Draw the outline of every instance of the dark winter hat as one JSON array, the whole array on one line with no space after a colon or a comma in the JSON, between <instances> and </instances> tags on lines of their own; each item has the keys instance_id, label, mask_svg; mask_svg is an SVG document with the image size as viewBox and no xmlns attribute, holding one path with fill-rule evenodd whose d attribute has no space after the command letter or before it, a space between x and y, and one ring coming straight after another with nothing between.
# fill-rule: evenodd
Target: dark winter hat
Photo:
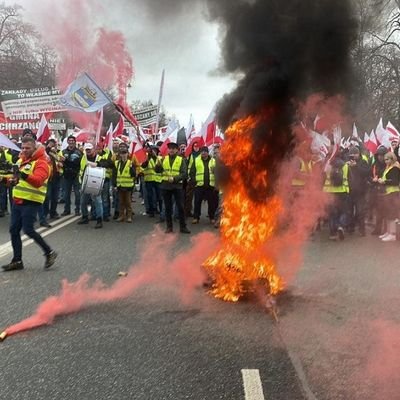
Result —
<instances>
[{"instance_id":1,"label":"dark winter hat","mask_svg":"<svg viewBox=\"0 0 400 400\"><path fill-rule=\"evenodd\" d=\"M29 135L32 136L36 141L37 137L36 136L30 128L26 128L23 130L22 137L26 137L24 136Z\"/></svg>"},{"instance_id":2,"label":"dark winter hat","mask_svg":"<svg viewBox=\"0 0 400 400\"><path fill-rule=\"evenodd\" d=\"M356 155L360 154L360 151L358 147L352 147L351 149L350 147L349 154L352 155Z\"/></svg>"},{"instance_id":3,"label":"dark winter hat","mask_svg":"<svg viewBox=\"0 0 400 400\"><path fill-rule=\"evenodd\" d=\"M177 144L178 143L173 142L169 142L167 145L168 149L177 149L179 148Z\"/></svg>"},{"instance_id":4,"label":"dark winter hat","mask_svg":"<svg viewBox=\"0 0 400 400\"><path fill-rule=\"evenodd\" d=\"M200 148L200 152L207 152L208 154L209 150L207 146L204 146Z\"/></svg>"},{"instance_id":5,"label":"dark winter hat","mask_svg":"<svg viewBox=\"0 0 400 400\"><path fill-rule=\"evenodd\" d=\"M388 151L388 149L384 146L379 146L379 147L376 152L376 155L385 155Z\"/></svg>"}]
</instances>

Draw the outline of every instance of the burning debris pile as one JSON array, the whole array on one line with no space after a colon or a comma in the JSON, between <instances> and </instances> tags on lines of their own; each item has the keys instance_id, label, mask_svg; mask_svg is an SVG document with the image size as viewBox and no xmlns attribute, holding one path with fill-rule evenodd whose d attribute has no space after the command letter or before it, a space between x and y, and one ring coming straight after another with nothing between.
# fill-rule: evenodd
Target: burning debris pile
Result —
<instances>
[{"instance_id":1,"label":"burning debris pile","mask_svg":"<svg viewBox=\"0 0 400 400\"><path fill-rule=\"evenodd\" d=\"M242 76L237 88L221 100L218 111L219 123L226 132L221 158L224 165L223 216L221 223L222 243L220 249L207 259L204 266L213 280L211 293L218 298L228 301L235 301L261 281L268 295L275 295L285 287L275 268L276 260L265 251L266 245L276 231L279 218L283 210L284 199L279 197L276 190L283 163L295 154L298 142L293 126L297 124L297 105L312 94L320 93L322 97L341 95L348 99L352 75L349 58L350 46L357 28L352 12L350 1L342 0L301 1L289 0L282 2L262 0L232 2L228 0L208 0L211 19L220 23L224 35L223 44L224 69L228 72Z\"/></svg>"}]
</instances>

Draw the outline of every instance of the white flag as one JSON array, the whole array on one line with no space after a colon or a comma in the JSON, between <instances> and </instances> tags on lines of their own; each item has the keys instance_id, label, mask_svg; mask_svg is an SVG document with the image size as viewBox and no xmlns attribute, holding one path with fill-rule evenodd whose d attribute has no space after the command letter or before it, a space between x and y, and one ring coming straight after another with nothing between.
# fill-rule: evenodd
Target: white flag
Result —
<instances>
[{"instance_id":1,"label":"white flag","mask_svg":"<svg viewBox=\"0 0 400 400\"><path fill-rule=\"evenodd\" d=\"M69 85L65 93L60 99L60 104L64 106L86 112L95 112L111 102L108 97L90 76L86 72Z\"/></svg>"},{"instance_id":2,"label":"white flag","mask_svg":"<svg viewBox=\"0 0 400 400\"><path fill-rule=\"evenodd\" d=\"M19 152L22 150L16 145L4 134L0 132L0 146L15 150Z\"/></svg>"}]
</instances>

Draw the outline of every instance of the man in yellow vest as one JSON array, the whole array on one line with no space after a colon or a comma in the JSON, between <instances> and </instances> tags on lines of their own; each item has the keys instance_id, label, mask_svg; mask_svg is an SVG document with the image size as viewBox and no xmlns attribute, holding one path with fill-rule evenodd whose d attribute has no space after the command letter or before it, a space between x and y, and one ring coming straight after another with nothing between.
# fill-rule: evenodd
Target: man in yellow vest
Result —
<instances>
[{"instance_id":1,"label":"man in yellow vest","mask_svg":"<svg viewBox=\"0 0 400 400\"><path fill-rule=\"evenodd\" d=\"M145 193L147 197L148 210L146 210L146 214L150 217L155 217L156 211L162 212L162 203L160 189L160 184L162 180L162 175L155 172L155 167L158 157L159 150L157 146L150 146L147 150L147 160L141 164L144 176L144 183L146 188Z\"/></svg>"},{"instance_id":2,"label":"man in yellow vest","mask_svg":"<svg viewBox=\"0 0 400 400\"><path fill-rule=\"evenodd\" d=\"M161 173L162 175L161 189L165 206L165 215L167 227L165 233L172 233L173 231L172 213L173 209L173 198L178 210L180 226L180 233L191 233L187 228L185 218L183 204L183 195L182 182L187 176L187 167L183 158L178 153L179 146L175 143L171 142L167 144L168 150L168 155L162 159L158 159L155 168L155 173Z\"/></svg>"},{"instance_id":3,"label":"man in yellow vest","mask_svg":"<svg viewBox=\"0 0 400 400\"><path fill-rule=\"evenodd\" d=\"M0 146L0 217L4 217L7 209L7 204L8 198L7 194L8 190L8 180L12 178L13 174L12 170L13 160L12 154L4 147Z\"/></svg>"},{"instance_id":4,"label":"man in yellow vest","mask_svg":"<svg viewBox=\"0 0 400 400\"><path fill-rule=\"evenodd\" d=\"M110 198L111 180L113 174L114 164L112 157L112 152L108 148L104 147L104 143L98 143L96 147L98 162L98 166L106 169L106 174L101 194L102 198L103 206L103 222L109 222L111 214L111 202Z\"/></svg>"},{"instance_id":5,"label":"man in yellow vest","mask_svg":"<svg viewBox=\"0 0 400 400\"><path fill-rule=\"evenodd\" d=\"M125 222L132 223L132 206L131 202L132 194L136 172L132 161L128 159L128 148L119 147L118 158L115 162L115 167L113 177L113 186L116 190L119 198L119 215L118 222Z\"/></svg>"},{"instance_id":6,"label":"man in yellow vest","mask_svg":"<svg viewBox=\"0 0 400 400\"><path fill-rule=\"evenodd\" d=\"M24 137L22 141L20 161L18 161L19 169L10 181L15 185L13 192L13 203L11 216L10 231L13 250L13 257L10 263L1 267L5 271L20 270L24 268L22 260L22 243L20 235L21 229L41 247L45 256L45 267L46 269L52 266L56 260L57 254L34 229L34 224L38 210L45 200L47 187L47 182L50 175L50 169L44 146L36 147L35 139L30 137Z\"/></svg>"},{"instance_id":7,"label":"man in yellow vest","mask_svg":"<svg viewBox=\"0 0 400 400\"><path fill-rule=\"evenodd\" d=\"M342 160L339 155L335 157L326 167L325 175L326 174L323 190L324 192L329 194L332 198L328 214L329 220L330 239L333 240L339 239L344 241L344 230L347 225L349 201L349 165Z\"/></svg>"},{"instance_id":8,"label":"man in yellow vest","mask_svg":"<svg viewBox=\"0 0 400 400\"><path fill-rule=\"evenodd\" d=\"M194 217L192 221L193 225L199 223L201 212L201 205L203 200L206 200L208 205L208 215L212 224L215 224L215 214L218 204L218 192L215 188L215 168L216 164L214 158L210 157L208 146L203 146L200 150L200 156L195 159L191 166L190 172L191 180L195 182L194 201Z\"/></svg>"}]
</instances>

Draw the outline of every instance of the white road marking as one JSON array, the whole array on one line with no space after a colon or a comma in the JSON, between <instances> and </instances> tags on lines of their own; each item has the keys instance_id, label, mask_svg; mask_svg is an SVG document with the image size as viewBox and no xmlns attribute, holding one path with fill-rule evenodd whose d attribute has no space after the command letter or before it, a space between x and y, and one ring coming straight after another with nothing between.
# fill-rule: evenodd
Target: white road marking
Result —
<instances>
[{"instance_id":1,"label":"white road marking","mask_svg":"<svg viewBox=\"0 0 400 400\"><path fill-rule=\"evenodd\" d=\"M79 219L79 216L75 216L71 218L69 215L65 217L60 219L52 222L53 228L46 228L42 227L36 230L41 234L43 238L54 232L66 226ZM0 246L0 258L5 256L12 252L12 248L11 241L10 241ZM30 239L27 235L23 235L21 238L23 242L23 247L33 243L33 239Z\"/></svg>"},{"instance_id":2,"label":"white road marking","mask_svg":"<svg viewBox=\"0 0 400 400\"><path fill-rule=\"evenodd\" d=\"M245 395L245 400L265 400L261 381L259 371L258 369L243 369L241 370Z\"/></svg>"}]
</instances>

